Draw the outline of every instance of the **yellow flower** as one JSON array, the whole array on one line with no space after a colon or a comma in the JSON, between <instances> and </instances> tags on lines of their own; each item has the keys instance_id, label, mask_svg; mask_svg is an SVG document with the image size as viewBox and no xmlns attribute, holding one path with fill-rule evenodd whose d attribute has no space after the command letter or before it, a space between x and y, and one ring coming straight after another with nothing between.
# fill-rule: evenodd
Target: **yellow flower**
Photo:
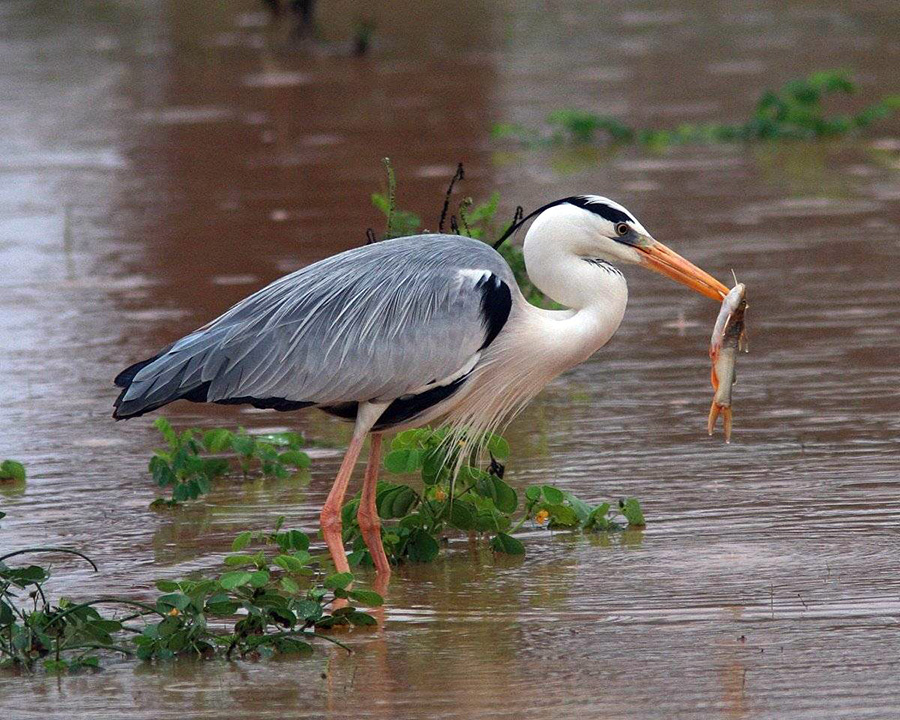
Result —
<instances>
[{"instance_id":1,"label":"yellow flower","mask_svg":"<svg viewBox=\"0 0 900 720\"><path fill-rule=\"evenodd\" d=\"M170 616L175 617L179 616L181 614L179 610L178 609L173 607L167 614Z\"/></svg>"},{"instance_id":2,"label":"yellow flower","mask_svg":"<svg viewBox=\"0 0 900 720\"><path fill-rule=\"evenodd\" d=\"M437 488L434 492L434 496L435 500L440 501L444 501L447 496L442 488Z\"/></svg>"},{"instance_id":3,"label":"yellow flower","mask_svg":"<svg viewBox=\"0 0 900 720\"><path fill-rule=\"evenodd\" d=\"M548 522L550 515L547 510L540 510L535 516L535 522L540 525L544 525Z\"/></svg>"}]
</instances>

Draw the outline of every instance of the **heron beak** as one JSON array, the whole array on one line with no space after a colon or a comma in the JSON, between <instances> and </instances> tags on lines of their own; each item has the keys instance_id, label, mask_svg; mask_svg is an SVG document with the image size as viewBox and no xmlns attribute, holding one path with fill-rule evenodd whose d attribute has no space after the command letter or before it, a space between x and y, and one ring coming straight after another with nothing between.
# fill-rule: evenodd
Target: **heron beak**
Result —
<instances>
[{"instance_id":1,"label":"heron beak","mask_svg":"<svg viewBox=\"0 0 900 720\"><path fill-rule=\"evenodd\" d=\"M703 295L717 301L721 301L729 293L729 288L661 243L647 236L641 238L642 242L633 245L641 253L641 264L646 267L681 283Z\"/></svg>"}]
</instances>

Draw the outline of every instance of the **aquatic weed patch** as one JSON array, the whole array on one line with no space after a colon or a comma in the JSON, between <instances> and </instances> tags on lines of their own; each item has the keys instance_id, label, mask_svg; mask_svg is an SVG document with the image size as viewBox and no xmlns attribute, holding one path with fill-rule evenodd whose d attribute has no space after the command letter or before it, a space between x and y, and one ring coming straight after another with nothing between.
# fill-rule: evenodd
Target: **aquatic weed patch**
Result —
<instances>
[{"instance_id":1,"label":"aquatic weed patch","mask_svg":"<svg viewBox=\"0 0 900 720\"><path fill-rule=\"evenodd\" d=\"M311 458L301 450L305 440L297 433L283 433L264 435L251 435L242 428L232 431L222 428L206 430L188 429L177 433L165 418L159 418L153 423L163 436L169 447L155 451L149 463L149 471L160 488L171 490L172 499L159 498L152 503L152 507L172 506L184 501L195 499L209 491L214 480L227 474L240 472L245 479L254 473L265 477L285 478L297 471L309 467Z\"/></svg>"},{"instance_id":2,"label":"aquatic weed patch","mask_svg":"<svg viewBox=\"0 0 900 720\"><path fill-rule=\"evenodd\" d=\"M613 532L645 525L640 503L633 497L615 503L593 505L568 492L549 485L531 486L524 491L524 501L520 501L519 492L504 480L505 468L502 462L509 457L509 444L501 436L493 434L469 443L449 444L447 429L420 428L402 432L395 436L384 459L384 469L395 475L419 475L419 482L379 482L376 493L376 505L382 524L382 538L388 559L393 563L434 561L439 555L442 543L454 534L479 538L488 543L494 552L516 555L525 554L525 546L513 535L527 523L552 529ZM344 541L351 544L350 566L372 564L355 517L361 497L358 493L345 504L342 514ZM480 445L485 448L490 461L481 466L478 461ZM453 476L457 464L460 472Z\"/></svg>"},{"instance_id":3,"label":"aquatic weed patch","mask_svg":"<svg viewBox=\"0 0 900 720\"><path fill-rule=\"evenodd\" d=\"M717 123L682 124L674 128L635 128L614 117L571 108L559 109L547 115L545 130L538 130L511 123L499 123L492 128L493 139L509 139L531 148L560 145L593 143L599 141L623 144L637 144L650 147L662 147L675 144L748 142L774 140L814 140L845 135L868 127L874 123L889 117L900 108L900 95L887 95L854 114L829 113L823 103L829 96L854 94L858 89L848 72L841 70L828 70L790 81L777 91L767 90L761 95L748 119L741 124Z\"/></svg>"},{"instance_id":4,"label":"aquatic weed patch","mask_svg":"<svg viewBox=\"0 0 900 720\"><path fill-rule=\"evenodd\" d=\"M12 558L38 554L67 554L77 556L98 570L91 558L72 548L46 547L30 548L0 556L0 667L30 671L40 668L57 673L99 667L103 655L118 654L146 661L165 661L187 656L255 659L275 655L303 655L312 652L314 641L323 640L350 648L324 632L337 626L360 627L376 625L376 619L358 607L381 606L383 598L373 591L352 588L354 577L351 573L325 574L319 559L309 554L309 537L297 530L283 530L281 517L271 532L244 531L235 537L221 573L174 580L157 580L156 587L162 593L150 602L126 597L103 597L77 601L63 596L53 601L44 588L51 578L50 568L36 564L12 564Z\"/></svg>"},{"instance_id":5,"label":"aquatic weed patch","mask_svg":"<svg viewBox=\"0 0 900 720\"><path fill-rule=\"evenodd\" d=\"M0 462L0 482L24 483L26 478L26 473L24 465L16 460L6 459Z\"/></svg>"}]
</instances>

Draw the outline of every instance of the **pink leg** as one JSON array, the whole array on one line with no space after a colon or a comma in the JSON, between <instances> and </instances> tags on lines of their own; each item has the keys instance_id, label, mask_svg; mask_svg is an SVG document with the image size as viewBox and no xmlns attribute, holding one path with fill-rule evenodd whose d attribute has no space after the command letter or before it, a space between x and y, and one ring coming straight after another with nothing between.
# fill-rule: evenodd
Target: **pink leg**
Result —
<instances>
[{"instance_id":1,"label":"pink leg","mask_svg":"<svg viewBox=\"0 0 900 720\"><path fill-rule=\"evenodd\" d=\"M349 567L345 552L342 535L341 511L345 494L356 462L363 446L365 434L354 434L346 452L335 481L321 512L320 521L322 532L337 572L349 572Z\"/></svg>"},{"instance_id":2,"label":"pink leg","mask_svg":"<svg viewBox=\"0 0 900 720\"><path fill-rule=\"evenodd\" d=\"M357 518L360 529L377 571L377 577L385 584L391 573L390 566L384 550L380 532L380 522L376 505L376 492L381 453L382 433L372 433L370 440L370 451Z\"/></svg>"}]
</instances>

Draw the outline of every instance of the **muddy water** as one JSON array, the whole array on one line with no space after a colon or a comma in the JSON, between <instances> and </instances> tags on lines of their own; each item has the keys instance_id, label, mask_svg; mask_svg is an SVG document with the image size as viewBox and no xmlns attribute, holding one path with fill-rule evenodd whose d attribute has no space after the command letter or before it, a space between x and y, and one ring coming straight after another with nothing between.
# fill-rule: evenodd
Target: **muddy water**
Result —
<instances>
[{"instance_id":1,"label":"muddy water","mask_svg":"<svg viewBox=\"0 0 900 720\"><path fill-rule=\"evenodd\" d=\"M631 302L622 329L608 348L548 388L511 429L513 484L550 481L593 501L636 494L650 519L646 531L586 538L529 529L525 560L497 558L459 541L439 563L398 569L379 631L352 636L353 656L326 648L302 663L177 664L156 669L111 661L100 674L60 679L0 679L0 707L8 718L393 717L885 718L900 715L900 536L900 368L900 244L900 122L887 123L860 140L824 144L643 150L526 152L492 143L487 130L498 119L536 123L553 107L576 105L646 124L741 118L762 88L821 67L855 67L866 97L895 90L900 48L896 8L884 1L848 13L844 3L783 4L617 3L405 3L376 11L375 49L367 59L351 58L348 40L358 5L322 2L319 38L298 39L252 2L102 3L83 9L15 0L0 5L0 445L0 455L28 463L28 487L3 491L3 548L62 542L92 553L103 573L58 561L57 592L150 594L153 579L216 567L234 531L267 526L278 514L312 532L347 431L327 418L184 405L167 412L176 424L300 428L319 443L312 474L291 481L222 485L202 503L171 514L153 514L146 460L158 441L149 419L113 424L111 376L288 270L362 242L366 226L380 226L367 197L381 182L380 157L391 155L401 180L400 200L434 227L446 179L459 159L467 163L469 195L502 192L504 213L576 192L609 194L632 208L654 234L724 280L733 268L751 290L751 354L741 359L733 444L705 437L709 389L705 345L717 308L665 280L630 271Z\"/></svg>"}]
</instances>

